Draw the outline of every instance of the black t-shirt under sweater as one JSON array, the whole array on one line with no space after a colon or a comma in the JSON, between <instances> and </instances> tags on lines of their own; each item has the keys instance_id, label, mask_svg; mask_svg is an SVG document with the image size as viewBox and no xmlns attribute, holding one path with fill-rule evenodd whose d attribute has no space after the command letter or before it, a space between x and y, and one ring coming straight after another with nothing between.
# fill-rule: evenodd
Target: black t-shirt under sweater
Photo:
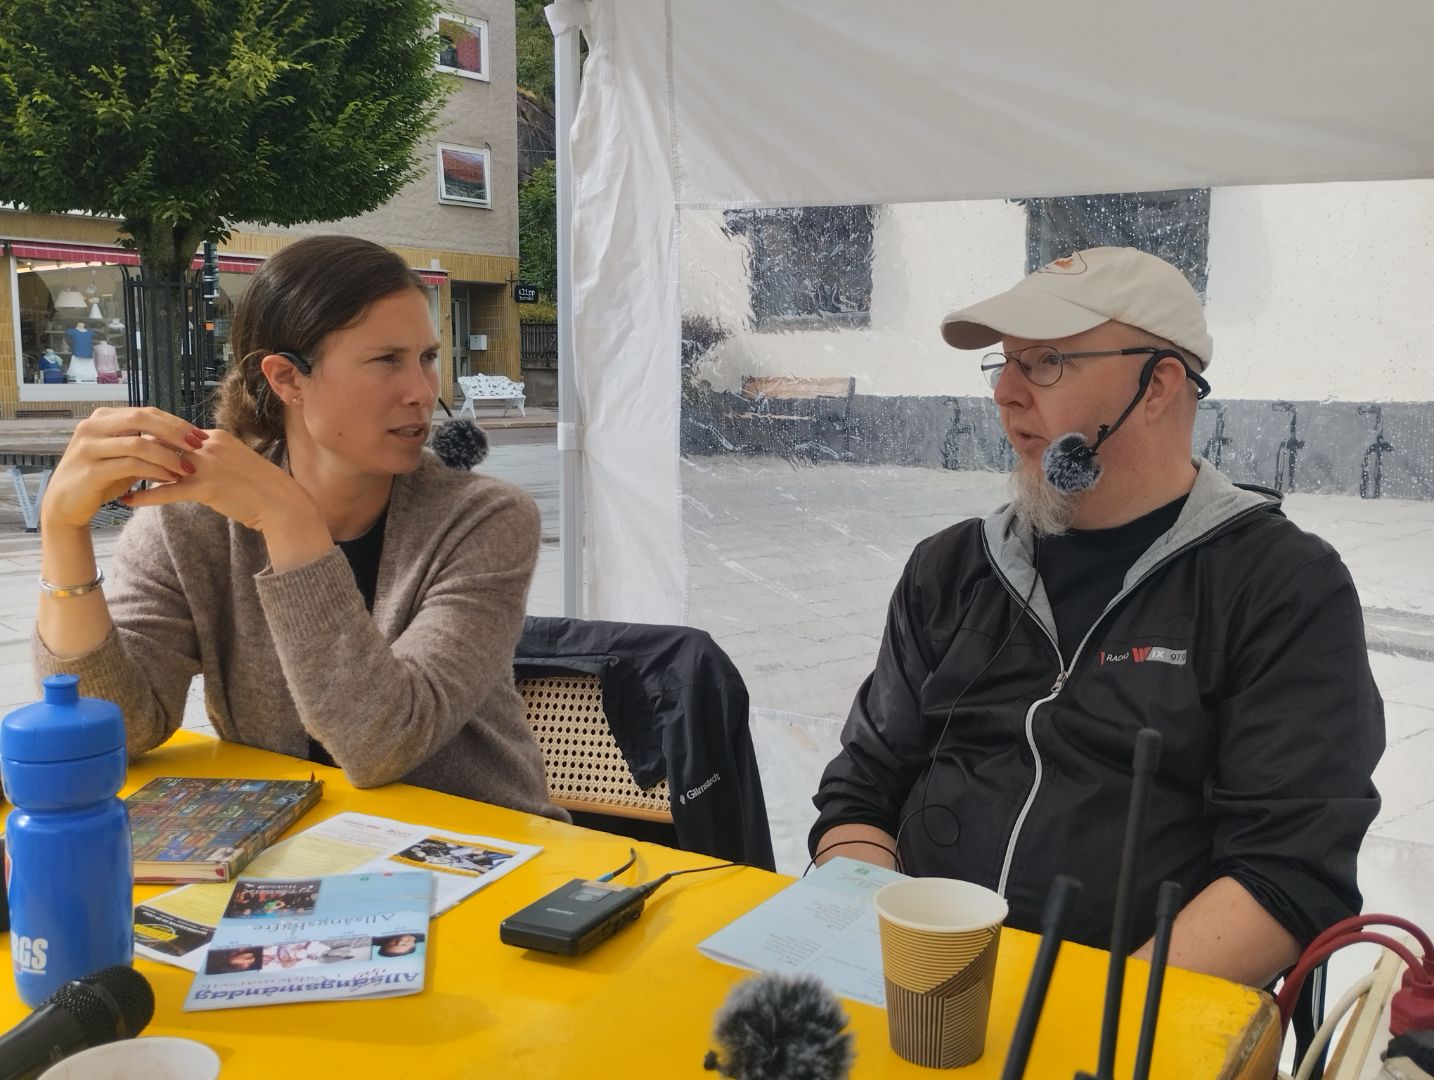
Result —
<instances>
[{"instance_id":1,"label":"black t-shirt under sweater","mask_svg":"<svg viewBox=\"0 0 1434 1080\"><path fill-rule=\"evenodd\" d=\"M1062 659L1067 664L1085 635L1110 600L1119 592L1127 572L1145 551L1174 525L1188 497L1183 496L1124 525L1106 529L1069 531L1059 536L1042 538L1039 545L1039 572L1055 618Z\"/></svg>"},{"instance_id":2,"label":"black t-shirt under sweater","mask_svg":"<svg viewBox=\"0 0 1434 1080\"><path fill-rule=\"evenodd\" d=\"M387 514L387 507L367 533L353 540L337 542L348 561L357 586L364 600L366 608L371 612L374 603ZM335 763L325 746L310 737L308 759L332 767Z\"/></svg>"}]
</instances>

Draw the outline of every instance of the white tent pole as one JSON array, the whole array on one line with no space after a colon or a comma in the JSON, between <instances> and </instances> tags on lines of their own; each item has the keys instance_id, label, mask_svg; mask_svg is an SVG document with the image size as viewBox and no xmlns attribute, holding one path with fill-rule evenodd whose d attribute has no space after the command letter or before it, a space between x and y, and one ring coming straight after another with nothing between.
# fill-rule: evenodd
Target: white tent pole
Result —
<instances>
[{"instance_id":1,"label":"white tent pole","mask_svg":"<svg viewBox=\"0 0 1434 1080\"><path fill-rule=\"evenodd\" d=\"M576 114L580 73L579 30L572 25L555 35L555 69L556 143L558 388L559 410L557 437L560 459L559 486L559 530L563 616L570 618L582 618L583 555L581 426L573 348L573 326L572 223L574 194L570 136Z\"/></svg>"}]
</instances>

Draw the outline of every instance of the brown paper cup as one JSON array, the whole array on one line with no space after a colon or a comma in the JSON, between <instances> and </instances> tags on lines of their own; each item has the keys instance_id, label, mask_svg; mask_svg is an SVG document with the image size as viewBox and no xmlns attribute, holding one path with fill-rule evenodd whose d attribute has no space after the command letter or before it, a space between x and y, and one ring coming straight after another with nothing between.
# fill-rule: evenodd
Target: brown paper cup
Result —
<instances>
[{"instance_id":1,"label":"brown paper cup","mask_svg":"<svg viewBox=\"0 0 1434 1080\"><path fill-rule=\"evenodd\" d=\"M890 1039L893 1050L908 1061L928 1067L951 1068L967 1065L979 1059L983 1053L1001 924L1008 910L1005 901L989 889L966 882L940 878L915 878L887 884L875 894L882 949Z\"/></svg>"}]
</instances>

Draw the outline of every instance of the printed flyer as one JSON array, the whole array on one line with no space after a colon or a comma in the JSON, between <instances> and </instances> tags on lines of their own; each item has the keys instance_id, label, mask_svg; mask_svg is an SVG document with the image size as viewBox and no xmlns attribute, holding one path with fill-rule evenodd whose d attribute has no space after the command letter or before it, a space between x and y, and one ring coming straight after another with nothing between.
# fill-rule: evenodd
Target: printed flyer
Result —
<instances>
[{"instance_id":1,"label":"printed flyer","mask_svg":"<svg viewBox=\"0 0 1434 1080\"><path fill-rule=\"evenodd\" d=\"M428 925L434 887L434 875L423 870L385 873L362 873L293 880L240 880L235 886L183 1006L186 1012L293 1002L411 994L423 989Z\"/></svg>"}]
</instances>

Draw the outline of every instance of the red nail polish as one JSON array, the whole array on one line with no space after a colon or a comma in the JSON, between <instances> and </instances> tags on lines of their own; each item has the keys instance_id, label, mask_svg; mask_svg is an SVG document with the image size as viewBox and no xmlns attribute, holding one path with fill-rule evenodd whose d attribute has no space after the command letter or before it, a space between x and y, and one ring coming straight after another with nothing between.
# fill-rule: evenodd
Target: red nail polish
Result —
<instances>
[{"instance_id":1,"label":"red nail polish","mask_svg":"<svg viewBox=\"0 0 1434 1080\"><path fill-rule=\"evenodd\" d=\"M204 439L197 431L192 431L185 435L185 440L188 445L195 449L203 448L204 443Z\"/></svg>"},{"instance_id":2,"label":"red nail polish","mask_svg":"<svg viewBox=\"0 0 1434 1080\"><path fill-rule=\"evenodd\" d=\"M185 471L187 473L191 475L196 473L196 468L192 463L187 460L181 460L180 465Z\"/></svg>"}]
</instances>

